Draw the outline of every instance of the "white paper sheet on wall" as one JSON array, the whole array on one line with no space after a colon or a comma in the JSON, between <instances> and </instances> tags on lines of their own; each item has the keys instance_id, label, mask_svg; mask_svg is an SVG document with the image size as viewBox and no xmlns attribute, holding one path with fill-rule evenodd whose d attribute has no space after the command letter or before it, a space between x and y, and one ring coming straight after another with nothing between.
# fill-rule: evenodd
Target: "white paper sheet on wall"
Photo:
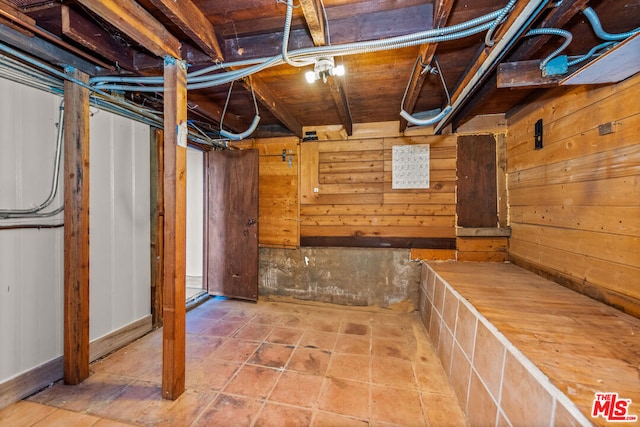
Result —
<instances>
[{"instance_id":1,"label":"white paper sheet on wall","mask_svg":"<svg viewBox=\"0 0 640 427\"><path fill-rule=\"evenodd\" d=\"M429 144L422 144L418 145L401 145L392 147L392 189L424 189L429 188L430 183L429 178L430 148Z\"/></svg>"}]
</instances>

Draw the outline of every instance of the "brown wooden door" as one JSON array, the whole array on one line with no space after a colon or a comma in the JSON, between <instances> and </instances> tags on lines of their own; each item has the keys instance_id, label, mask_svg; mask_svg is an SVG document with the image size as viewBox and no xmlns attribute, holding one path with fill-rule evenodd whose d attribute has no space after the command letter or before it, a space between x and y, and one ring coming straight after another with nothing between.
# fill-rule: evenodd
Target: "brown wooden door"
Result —
<instances>
[{"instance_id":1,"label":"brown wooden door","mask_svg":"<svg viewBox=\"0 0 640 427\"><path fill-rule=\"evenodd\" d=\"M496 159L496 144L494 136L490 135L459 136L457 140L457 205L458 227L497 227L498 223L497 208Z\"/></svg>"},{"instance_id":2,"label":"brown wooden door","mask_svg":"<svg viewBox=\"0 0 640 427\"><path fill-rule=\"evenodd\" d=\"M206 232L206 286L209 294L257 301L258 291L258 149L242 150L211 151L207 153L206 168L207 179L206 184L207 205Z\"/></svg>"}]
</instances>

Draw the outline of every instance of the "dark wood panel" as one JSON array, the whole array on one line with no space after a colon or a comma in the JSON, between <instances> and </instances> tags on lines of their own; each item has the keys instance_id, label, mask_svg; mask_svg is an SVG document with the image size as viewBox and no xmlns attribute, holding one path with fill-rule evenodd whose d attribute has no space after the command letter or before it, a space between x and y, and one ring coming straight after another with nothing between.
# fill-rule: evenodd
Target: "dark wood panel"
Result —
<instances>
[{"instance_id":1,"label":"dark wood panel","mask_svg":"<svg viewBox=\"0 0 640 427\"><path fill-rule=\"evenodd\" d=\"M462 136L458 138L458 155L457 159L458 195L457 211L458 217L458 226L465 227L497 227L497 198L496 175L496 151L495 138L490 135L480 135L478 136Z\"/></svg>"},{"instance_id":2,"label":"dark wood panel","mask_svg":"<svg viewBox=\"0 0 640 427\"><path fill-rule=\"evenodd\" d=\"M207 273L208 292L213 295L222 295L230 297L257 301L258 293L258 211L259 150L255 149L241 150L211 151L207 155L207 197L208 211L207 260Z\"/></svg>"},{"instance_id":3,"label":"dark wood panel","mask_svg":"<svg viewBox=\"0 0 640 427\"><path fill-rule=\"evenodd\" d=\"M311 236L307 237L301 237L301 246L314 247L358 247L401 248L440 249L455 249L456 243L456 238L415 238L373 237L361 237L355 236L351 237L339 236Z\"/></svg>"},{"instance_id":4,"label":"dark wood panel","mask_svg":"<svg viewBox=\"0 0 640 427\"><path fill-rule=\"evenodd\" d=\"M154 328L162 326L163 316L164 262L164 184L163 180L164 172L164 130L157 129L151 134L150 149L150 183L151 187L150 196L150 207L151 217L150 232L151 254L151 288L150 297L152 320L152 324Z\"/></svg>"}]
</instances>

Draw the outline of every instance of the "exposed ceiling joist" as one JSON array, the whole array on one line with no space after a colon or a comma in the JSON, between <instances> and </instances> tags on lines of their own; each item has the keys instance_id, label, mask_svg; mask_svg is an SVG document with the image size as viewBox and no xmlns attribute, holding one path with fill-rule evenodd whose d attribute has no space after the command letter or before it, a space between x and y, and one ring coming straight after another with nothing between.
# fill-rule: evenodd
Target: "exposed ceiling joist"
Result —
<instances>
[{"instance_id":1,"label":"exposed ceiling joist","mask_svg":"<svg viewBox=\"0 0 640 427\"><path fill-rule=\"evenodd\" d=\"M345 93L343 85L340 79L334 76L329 76L327 80L340 118L343 126L348 136L353 135L353 121L346 93Z\"/></svg>"},{"instance_id":2,"label":"exposed ceiling joist","mask_svg":"<svg viewBox=\"0 0 640 427\"><path fill-rule=\"evenodd\" d=\"M638 33L606 52L584 67L564 79L561 84L566 85L597 84L615 83L623 80L639 72L640 72L640 33Z\"/></svg>"},{"instance_id":3,"label":"exposed ceiling joist","mask_svg":"<svg viewBox=\"0 0 640 427\"><path fill-rule=\"evenodd\" d=\"M158 21L148 12L133 0L78 0L78 2L114 26L155 55L161 57L167 55L177 58L181 58L180 50L181 42L175 37Z\"/></svg>"},{"instance_id":4,"label":"exposed ceiling joist","mask_svg":"<svg viewBox=\"0 0 640 427\"><path fill-rule=\"evenodd\" d=\"M499 64L497 76L497 88L520 88L543 87L551 87L558 86L562 76L543 76L540 67L542 60L533 60L529 61L524 61L504 63Z\"/></svg>"},{"instance_id":5,"label":"exposed ceiling joist","mask_svg":"<svg viewBox=\"0 0 640 427\"><path fill-rule=\"evenodd\" d=\"M463 78L459 83L451 97L452 111L435 126L435 132L440 133L444 127L450 123L474 94L491 76L496 76L493 72L512 46L520 39L537 16L548 6L549 0L527 1L522 0L517 2L504 22L495 32L494 36L495 44L490 47L482 46L475 60L466 71Z\"/></svg>"},{"instance_id":6,"label":"exposed ceiling joist","mask_svg":"<svg viewBox=\"0 0 640 427\"><path fill-rule=\"evenodd\" d=\"M541 28L561 28L573 17L586 7L590 0L576 0L571 2L562 2L557 6L549 10L549 13L539 26ZM546 37L531 37L524 41L522 47L515 52L509 59L513 62L528 59L534 54L538 52L548 40Z\"/></svg>"},{"instance_id":7,"label":"exposed ceiling joist","mask_svg":"<svg viewBox=\"0 0 640 427\"><path fill-rule=\"evenodd\" d=\"M28 16L24 14L17 8L12 4L8 3L4 0L0 0L0 18L4 18L9 22L7 23L16 24L23 23L33 27L36 23L35 20Z\"/></svg>"},{"instance_id":8,"label":"exposed ceiling joist","mask_svg":"<svg viewBox=\"0 0 640 427\"><path fill-rule=\"evenodd\" d=\"M420 53L423 64L433 65L436 56L447 83L452 85L451 109L434 129L439 133L449 124L459 130L479 115L506 113L541 95L554 79L541 79L534 66L524 62L543 59L562 41L552 36L521 37L530 28L557 28L573 33L574 39L563 52L571 58L580 58L601 42L582 13L585 6L591 6L607 31L614 35L629 33L640 25L640 0L517 0L513 11L496 31L494 50L484 44L484 31L472 36L422 46L390 45L392 49L334 58L346 67L347 78L334 78L310 88L299 70L284 65L262 70L255 81L260 97L261 120L254 136L281 135L301 134L301 128L324 124L339 127L342 134L352 127L357 135L360 123L398 121L399 102L407 90L403 109L418 118L418 111L433 112L448 102L437 75L420 74L422 67L410 78L409 71ZM188 63L192 72L210 64L218 42L226 63L262 61L281 54L286 6L279 2L256 0L235 0L231 2L206 0L0 0L0 40L46 63L76 66L91 75L130 71L133 78L158 75L163 69L163 55L174 55ZM288 47L289 51L356 42L380 41L389 37L415 35L428 29L466 22L503 9L508 0L487 0L468 2L449 0L324 0L328 7L323 9L322 0L302 0L305 8L294 9ZM221 89L193 90L190 115L207 132L216 130L224 101ZM223 125L238 135L244 133L254 112L253 100L246 93L236 95ZM162 95L148 96L137 90L143 79L124 83L129 97L159 107L162 103ZM616 58L614 72L628 70L629 54ZM569 68L568 76L585 63L596 64L598 55ZM501 85L518 86L518 90L498 88L498 75ZM587 75L587 82L596 79L594 67ZM52 46L72 55L63 57ZM503 65L500 75L497 70L502 61L514 64ZM222 74L232 70L225 68L215 72ZM513 67L508 77L504 68ZM606 72L606 78L613 78L613 72ZM167 30L174 39L164 37ZM135 12L138 6L146 12Z\"/></svg>"},{"instance_id":9,"label":"exposed ceiling joist","mask_svg":"<svg viewBox=\"0 0 640 427\"><path fill-rule=\"evenodd\" d=\"M331 76L328 80L330 90L340 118L348 136L352 136L353 122L346 92L342 80L336 77Z\"/></svg>"},{"instance_id":10,"label":"exposed ceiling joist","mask_svg":"<svg viewBox=\"0 0 640 427\"><path fill-rule=\"evenodd\" d=\"M263 105L268 108L273 115L288 129L295 135L302 139L302 124L284 107L282 103L269 87L258 77L254 75L251 78L253 89L257 98L261 103ZM244 84L245 88L249 89L249 84L245 82Z\"/></svg>"},{"instance_id":11,"label":"exposed ceiling joist","mask_svg":"<svg viewBox=\"0 0 640 427\"><path fill-rule=\"evenodd\" d=\"M64 4L60 4L60 10L63 35L116 64L121 68L131 71L136 69L134 63L134 59L131 54L131 50L123 46L114 38L100 27L93 21L87 19L76 11Z\"/></svg>"},{"instance_id":12,"label":"exposed ceiling joist","mask_svg":"<svg viewBox=\"0 0 640 427\"><path fill-rule=\"evenodd\" d=\"M372 12L354 16L345 16L337 14L334 9L344 8L340 6L331 7L328 12L329 16L338 15L329 22L331 43L335 45L368 40L372 40L404 35L432 28L432 5L428 3L415 4L396 10L390 10L382 12ZM242 60L276 55L281 52L283 34L282 27L266 32L251 32L246 34L227 38L225 42L225 49L226 61ZM289 36L289 50L312 47L314 43L313 37L306 28L297 28L293 27ZM355 5L348 5L352 9L360 9Z\"/></svg>"},{"instance_id":13,"label":"exposed ceiling joist","mask_svg":"<svg viewBox=\"0 0 640 427\"><path fill-rule=\"evenodd\" d=\"M555 27L560 28L566 24L571 18L588 4L589 0L577 0L572 2L562 2L554 8L549 9L548 14L540 25L540 27ZM498 75L492 75L486 85L478 92L474 95L473 99L466 103L457 116L464 118L471 118L475 109L485 103L489 97L495 94L494 90L498 85ZM522 43L522 47L515 51L510 57L510 61L520 61L529 58L540 50L548 40L546 37L532 37L527 39ZM456 120L454 123L454 129L463 123ZM542 77L540 71L538 70L541 79Z\"/></svg>"},{"instance_id":14,"label":"exposed ceiling joist","mask_svg":"<svg viewBox=\"0 0 640 427\"><path fill-rule=\"evenodd\" d=\"M223 53L217 39L214 27L198 7L190 0L149 0L168 17L206 53L211 56L213 60L224 61Z\"/></svg>"},{"instance_id":15,"label":"exposed ceiling joist","mask_svg":"<svg viewBox=\"0 0 640 427\"><path fill-rule=\"evenodd\" d=\"M300 4L306 21L310 31L313 41L316 46L324 46L326 43L325 24L323 10L323 5L321 0L300 0Z\"/></svg>"},{"instance_id":16,"label":"exposed ceiling joist","mask_svg":"<svg viewBox=\"0 0 640 427\"><path fill-rule=\"evenodd\" d=\"M304 16L310 30L313 41L316 46L322 46L326 44L326 35L324 30L323 7L321 0L301 0L300 4L302 5ZM351 136L353 131L353 121L346 93L342 82L343 81L331 75L328 79L329 88L338 112L341 122L346 131L348 136Z\"/></svg>"},{"instance_id":17,"label":"exposed ceiling joist","mask_svg":"<svg viewBox=\"0 0 640 427\"><path fill-rule=\"evenodd\" d=\"M81 58L66 50L37 37L29 37L18 31L6 26L0 25L0 41L6 43L30 54L44 61L60 66L71 66L90 75L97 75L105 69Z\"/></svg>"},{"instance_id":18,"label":"exposed ceiling joist","mask_svg":"<svg viewBox=\"0 0 640 427\"><path fill-rule=\"evenodd\" d=\"M110 65L83 51L67 43L55 35L38 27L36 20L21 12L18 8L4 0L0 0L0 23L15 31L24 35L30 38L37 36L41 38L43 43L33 41L40 46L46 46L45 40L55 45L67 50L73 54L85 59L107 69L113 69ZM27 41L26 45L30 44Z\"/></svg>"},{"instance_id":19,"label":"exposed ceiling joist","mask_svg":"<svg viewBox=\"0 0 640 427\"><path fill-rule=\"evenodd\" d=\"M415 71L411 77L411 81L407 90L407 96L403 107L408 113L413 113L417 101L427 75L426 73L416 73ZM455 0L438 0L435 5L433 25L433 28L440 28L446 26L450 14L454 4ZM423 64L430 64L433 59L437 48L437 43L421 45L418 54ZM402 132L406 129L408 123L406 119L400 117L400 124L399 131Z\"/></svg>"}]
</instances>

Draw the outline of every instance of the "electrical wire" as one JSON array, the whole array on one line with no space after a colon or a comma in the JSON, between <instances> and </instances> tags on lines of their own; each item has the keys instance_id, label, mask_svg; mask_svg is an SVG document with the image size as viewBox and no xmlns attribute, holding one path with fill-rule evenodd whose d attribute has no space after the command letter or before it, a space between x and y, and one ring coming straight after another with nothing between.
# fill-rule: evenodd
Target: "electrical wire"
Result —
<instances>
[{"instance_id":1,"label":"electrical wire","mask_svg":"<svg viewBox=\"0 0 640 427\"><path fill-rule=\"evenodd\" d=\"M631 31L623 33L614 34L608 33L604 30L600 21L595 11L591 7L587 7L582 11L589 21L593 29L595 34L601 39L607 41L621 41L636 34L640 32L640 28L637 28Z\"/></svg>"},{"instance_id":2,"label":"electrical wire","mask_svg":"<svg viewBox=\"0 0 640 427\"><path fill-rule=\"evenodd\" d=\"M16 215L24 215L42 211L52 203L56 196L58 191L58 185L62 153L64 121L64 102L62 101L59 107L58 125L58 130L56 134L56 145L54 157L54 163L50 191L48 197L41 203L30 208L18 209L0 209L0 218L7 218L16 217Z\"/></svg>"},{"instance_id":3,"label":"electrical wire","mask_svg":"<svg viewBox=\"0 0 640 427\"><path fill-rule=\"evenodd\" d=\"M615 45L615 42L609 41L610 42L605 42L595 46L591 49L584 55L574 59L568 62L568 66L570 67L586 60L597 54L600 50L611 47L611 46Z\"/></svg>"},{"instance_id":4,"label":"electrical wire","mask_svg":"<svg viewBox=\"0 0 640 427\"><path fill-rule=\"evenodd\" d=\"M48 224L24 223L26 224L0 225L0 231L4 230L27 229L46 229L59 228L64 227L64 223Z\"/></svg>"},{"instance_id":5,"label":"electrical wire","mask_svg":"<svg viewBox=\"0 0 640 427\"><path fill-rule=\"evenodd\" d=\"M573 37L571 33L565 30L554 28L539 28L537 29L533 29L527 32L524 36L551 35L555 35L560 36L565 38L565 40L561 46L555 50L550 54L540 63L539 67L541 70L544 69L547 64L561 52L571 43Z\"/></svg>"},{"instance_id":6,"label":"electrical wire","mask_svg":"<svg viewBox=\"0 0 640 427\"><path fill-rule=\"evenodd\" d=\"M496 43L493 39L493 35L498 26L502 23L508 14L510 13L517 1L518 0L510 0L507 5L503 8L502 12L499 16L494 22L494 23L488 30L485 36L485 45L491 47Z\"/></svg>"},{"instance_id":7,"label":"electrical wire","mask_svg":"<svg viewBox=\"0 0 640 427\"><path fill-rule=\"evenodd\" d=\"M378 40L351 43L340 45L319 46L289 51L285 50L279 54L271 57L227 63L219 63L207 68L187 74L187 90L194 90L221 85L243 78L267 68L283 64L288 60L297 66L308 65L314 63L317 57L342 56L396 49L428 43L444 42L466 37L488 30L494 23L493 21L504 13L504 8L482 16L453 26L428 30L403 36L399 36ZM159 85L162 77L95 77L89 82L102 90L133 90L149 92L163 92L163 87ZM290 29L290 20L286 18L284 34L288 37ZM131 84L144 84L157 86L136 87L132 89ZM288 12L293 7L291 0L287 0ZM233 70L222 73L214 73L225 68ZM283 46L288 43L283 36ZM104 84L106 83L121 83L119 84Z\"/></svg>"}]
</instances>

